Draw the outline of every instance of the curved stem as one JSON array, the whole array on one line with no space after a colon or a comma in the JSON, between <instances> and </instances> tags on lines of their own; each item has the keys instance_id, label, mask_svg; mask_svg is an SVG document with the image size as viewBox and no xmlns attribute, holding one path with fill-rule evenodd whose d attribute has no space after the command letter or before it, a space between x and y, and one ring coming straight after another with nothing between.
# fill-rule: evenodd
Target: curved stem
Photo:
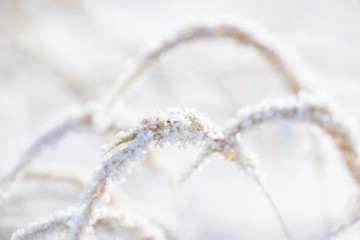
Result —
<instances>
[{"instance_id":1,"label":"curved stem","mask_svg":"<svg viewBox=\"0 0 360 240\"><path fill-rule=\"evenodd\" d=\"M294 56L296 54L285 51L283 47L276 43L277 41L270 37L264 30L252 23L247 25L245 24L218 23L216 24L205 24L189 27L162 42L156 47L143 54L139 61L130 65L120 77L113 88L114 90L105 101L104 110L110 109L116 100L118 96L122 96L144 71L148 69L155 61L159 59L161 55L183 45L183 44L193 42L202 39L230 39L236 43L246 45L255 49L276 69L278 70L285 80L285 84L289 87L290 91L296 94L303 90L312 91L305 82L311 75L300 62L298 58Z\"/></svg>"}]
</instances>

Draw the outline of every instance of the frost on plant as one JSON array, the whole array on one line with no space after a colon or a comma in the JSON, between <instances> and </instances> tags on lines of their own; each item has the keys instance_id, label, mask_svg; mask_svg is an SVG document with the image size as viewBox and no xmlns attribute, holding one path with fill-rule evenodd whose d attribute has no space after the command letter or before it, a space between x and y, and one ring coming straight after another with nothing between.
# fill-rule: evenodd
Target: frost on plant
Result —
<instances>
[{"instance_id":1,"label":"frost on plant","mask_svg":"<svg viewBox=\"0 0 360 240\"><path fill-rule=\"evenodd\" d=\"M278 224L287 240L297 239L292 231L293 227L289 221L289 215L283 214L284 204L277 204L276 197L264 177L265 173L259 166L265 160L280 169L280 164L267 155L258 159L254 150L246 144L245 138L250 131L275 122L287 122L299 125L316 127L327 135L339 152L348 172L358 189L360 184L359 147L358 130L352 119L346 114L321 89L313 87L314 81L312 73L306 69L297 56L264 30L251 23L218 22L192 25L172 35L144 53L124 71L109 92L96 99L83 104L81 108L57 123L38 138L25 152L19 162L11 172L0 179L0 207L13 204L3 201L8 197L15 202L20 193L11 190L21 184L47 185L72 186L81 192L76 204L56 211L47 217L34 222L27 227L15 225L16 230L12 235L12 240L42 239L57 237L64 237L72 240L101 238L106 235L110 238L154 240L181 239L182 235L177 232L165 221L154 216L153 212L139 211L134 207L136 200L131 199L118 183L123 182L130 171L130 167L136 167L135 162L141 162L145 173L158 165L162 165L157 170L162 174L167 174L174 178L168 163L176 161L178 157L166 157L167 162L152 162L147 160L147 152L155 152L152 158L157 161L157 153L153 149L165 149L174 145L180 153L188 146L196 150L194 161L181 177L182 184L190 179L195 172L205 167L206 163L217 156L229 162L251 179L260 190L272 211ZM183 47L189 43L205 39L229 39L236 43L255 49L279 74L284 80L284 84L290 92L289 97L278 97L274 100L267 100L240 108L236 116L230 119L223 125L214 122L199 111L192 108L169 108L164 111L159 110L139 120L132 130L120 125L113 116L125 109L116 109L116 102L122 100L128 89L140 76L165 54L176 48ZM65 171L40 171L28 169L32 162L38 158L46 147L54 145L62 140L66 134L82 128L90 129L98 135L103 142L108 142L109 136L116 139L102 146L105 157L91 173L90 178L86 180L78 174L71 175ZM349 220L323 236L328 239L335 239L349 229L357 225L360 219L358 213L354 212ZM314 147L326 137L316 135ZM176 187L171 193L180 199L177 193L184 189ZM84 159L71 159L81 162L86 171L87 163ZM233 183L231 187L237 188L243 183ZM139 180L138 185L146 181L146 176ZM132 185L131 191L141 191ZM85 140L83 149L88 150ZM132 205L124 200L129 198ZM241 94L241 86L236 86ZM77 86L75 91L82 91ZM68 193L74 194L74 189ZM149 97L149 93L143 95Z\"/></svg>"}]
</instances>

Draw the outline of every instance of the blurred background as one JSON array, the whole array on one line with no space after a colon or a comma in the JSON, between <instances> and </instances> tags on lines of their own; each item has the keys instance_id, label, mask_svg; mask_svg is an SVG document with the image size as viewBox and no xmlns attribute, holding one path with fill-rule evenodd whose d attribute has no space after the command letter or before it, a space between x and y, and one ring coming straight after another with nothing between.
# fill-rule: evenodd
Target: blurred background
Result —
<instances>
[{"instance_id":1,"label":"blurred background","mask_svg":"<svg viewBox=\"0 0 360 240\"><path fill-rule=\"evenodd\" d=\"M187 26L211 19L232 17L254 21L296 50L304 63L317 77L318 85L360 124L360 2L356 0L226 0L218 1L160 0L156 1L90 0L77 1L59 0L0 0L0 164L0 176L5 176L19 161L22 153L46 127L74 108L107 95L130 59L137 59L146 47ZM217 157L199 174L181 188L177 183L178 177L193 159L194 149L177 152L171 147L151 153L156 161L156 169L138 164L126 182L118 190L130 197L145 212L156 215L168 225L176 239L285 239L273 212L258 187L232 165ZM124 129L134 127L137 119L158 109L176 106L196 108L221 125L234 115L239 108L275 97L283 97L289 94L279 74L254 50L227 40L201 40L179 47L164 56L145 72L118 103L117 123ZM283 123L277 123L249 133L244 141L258 154L260 168L266 172L269 188L295 239L321 239L336 224L347 220L351 215L356 199L356 188L331 140L323 134L315 149L304 127ZM13 231L58 209L65 208L76 203L80 190L57 184L42 183L20 183L10 199L0 207L0 239L9 239ZM35 170L65 172L90 178L93 169L102 159L101 145L114 138L91 131L70 134L54 148L46 150L32 166ZM355 227L337 239L359 239L359 227Z\"/></svg>"}]
</instances>

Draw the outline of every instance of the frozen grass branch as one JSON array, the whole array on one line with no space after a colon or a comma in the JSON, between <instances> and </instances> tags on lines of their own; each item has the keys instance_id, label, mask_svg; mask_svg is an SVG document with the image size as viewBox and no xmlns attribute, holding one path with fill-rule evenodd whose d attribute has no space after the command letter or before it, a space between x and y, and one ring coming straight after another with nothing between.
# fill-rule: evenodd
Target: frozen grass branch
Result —
<instances>
[{"instance_id":1,"label":"frozen grass branch","mask_svg":"<svg viewBox=\"0 0 360 240\"><path fill-rule=\"evenodd\" d=\"M72 115L41 136L25 153L19 165L5 178L0 181L0 201L5 198L8 191L14 183L22 178L34 179L56 179L57 176L26 173L25 169L41 152L44 147L56 143L68 132L84 126L88 126L99 129L94 120L101 119L100 125L106 124L100 131L109 131L108 124L114 124L114 120L106 121L114 103L146 69L163 54L187 43L202 39L230 39L237 43L246 45L255 49L281 74L290 91L295 94L291 98L279 101L266 101L254 107L241 109L237 117L228 122L225 127L219 127L195 110L174 108L164 112L158 112L142 120L135 129L118 133L117 140L105 147L105 158L100 167L95 170L92 180L83 191L77 208L59 212L33 225L28 230L20 230L14 233L12 239L35 239L52 232L67 231L72 240L79 240L87 230L91 230L92 226L110 229L126 229L143 239L169 239L167 232L158 225L140 221L134 225L128 225L129 216L105 213L101 209L109 200L109 190L111 183L123 180L129 163L143 159L150 146L163 147L166 143L182 148L189 144L202 149L195 163L185 176L186 181L212 154L216 153L233 162L248 174L260 186L275 212L288 239L292 239L287 227L267 189L262 179L251 152L242 146L241 137L248 131L266 123L282 120L310 124L319 127L333 139L341 153L348 169L356 183L360 186L360 170L358 160L358 139L351 123L327 100L315 98L302 92L317 92L308 83L312 76L294 55L285 50L270 36L254 25L219 23L216 24L204 24L190 27L174 35L146 53L124 74L111 93L98 101L102 105L89 109L89 103L79 113ZM358 218L349 224L344 225L332 234L333 238L358 221ZM143 234L149 226L156 229L148 230L156 235ZM62 183L73 179L62 178Z\"/></svg>"},{"instance_id":2,"label":"frozen grass branch","mask_svg":"<svg viewBox=\"0 0 360 240\"><path fill-rule=\"evenodd\" d=\"M107 187L112 180L121 180L129 162L131 162L139 159L143 159L144 153L147 152L150 145L158 146L162 147L166 143L184 147L188 144L197 145L203 145L215 138L219 138L221 132L219 128L208 120L201 114L193 110L188 110L172 109L166 112L157 113L141 121L135 130L124 132L118 135L117 141L108 147L108 152L101 167L95 171L92 182L88 185L82 194L82 200L78 207L78 211L72 222L72 228L70 232L71 239L78 239L86 226L93 225L97 217L93 214L97 207L107 202L102 200L107 198Z\"/></svg>"},{"instance_id":3,"label":"frozen grass branch","mask_svg":"<svg viewBox=\"0 0 360 240\"><path fill-rule=\"evenodd\" d=\"M244 134L248 131L266 123L282 120L309 124L317 126L328 134L334 141L341 152L346 165L356 184L360 186L360 170L358 161L359 153L357 129L350 119L346 116L335 106L330 104L328 100L321 100L315 97L305 93L301 93L298 99L293 96L285 100L271 101L265 101L253 107L245 107L238 112L237 118L230 120L224 130L224 134L225 138L230 138L238 134ZM185 176L191 176L194 171L205 162L205 157L209 156L215 149L208 148L201 158L196 161Z\"/></svg>"},{"instance_id":4,"label":"frozen grass branch","mask_svg":"<svg viewBox=\"0 0 360 240\"><path fill-rule=\"evenodd\" d=\"M111 179L121 180L123 177L121 174L126 171L128 163L137 160L142 160L144 153L148 151L149 144L162 147L165 143L184 147L188 144L209 148L214 152L219 152L227 158L237 162L241 168L246 169L247 173L253 177L259 185L263 188L259 175L247 152L243 148L234 135L228 138L224 138L221 128L210 122L201 114L194 110L188 110L172 109L165 112L156 113L140 122L136 129L126 132L120 132L117 136L118 139L112 144L105 146L107 155L101 167L95 172L93 180L82 194L82 201L79 205L79 211L72 221L71 239L79 239L86 226L91 225L97 220L93 213L96 209L98 204L102 204L101 199L106 198L106 189ZM288 239L292 239L282 218L280 218ZM278 215L280 217L279 213L268 193L267 196Z\"/></svg>"},{"instance_id":5,"label":"frozen grass branch","mask_svg":"<svg viewBox=\"0 0 360 240\"><path fill-rule=\"evenodd\" d=\"M354 226L359 224L360 220L360 214L359 214L352 216L349 221L343 224L341 224L334 228L327 237L326 240L334 240L336 239L347 231L354 227Z\"/></svg>"},{"instance_id":6,"label":"frozen grass branch","mask_svg":"<svg viewBox=\"0 0 360 240\"><path fill-rule=\"evenodd\" d=\"M43 238L46 235L57 231L61 232L66 230L67 228L66 222L70 220L72 210L61 210L57 212L48 217L49 218L39 220L39 221L32 224L26 229L21 229L17 231L12 234L11 240L26 240Z\"/></svg>"},{"instance_id":7,"label":"frozen grass branch","mask_svg":"<svg viewBox=\"0 0 360 240\"><path fill-rule=\"evenodd\" d=\"M342 153L347 166L355 181L359 184L359 168L357 162L358 153L356 145L357 141L351 129L348 129L349 124L345 124L343 118L326 102L304 93L299 95L299 98L293 97L280 101L270 101L262 103L252 108L245 108L239 111L237 118L229 121L223 129L211 122L200 113L194 110L171 109L165 112L158 112L142 120L134 130L119 133L115 142L106 146L106 156L101 166L95 172L92 180L83 191L81 199L75 214L70 221L70 236L72 240L79 239L82 233L100 218L99 208L108 202L108 187L112 182L122 180L130 162L142 160L150 145L162 147L165 143L184 147L189 144L204 148L203 157L209 156L213 153L220 153L227 159L232 160L248 173L263 190L271 204L278 214L289 240L291 237L281 216L263 183L259 172L248 151L242 146L237 137L249 130L265 123L277 120L285 120L304 123L309 123L317 126L322 129L332 137Z\"/></svg>"},{"instance_id":8,"label":"frozen grass branch","mask_svg":"<svg viewBox=\"0 0 360 240\"><path fill-rule=\"evenodd\" d=\"M251 47L257 50L283 77L287 86L289 87L290 91L296 94L302 90L315 91L309 86L314 74L311 74L301 62L299 57L292 51L286 49L278 43L279 41L274 38L259 26L251 22L221 23L201 24L189 27L169 37L150 49L140 57L138 61L133 63L129 64L128 69L125 73L121 75L117 85L107 101L105 107L111 106L119 96L122 96L138 77L147 69L151 66L153 62L159 59L161 55L170 51L187 43L202 39L229 39L237 43Z\"/></svg>"},{"instance_id":9,"label":"frozen grass branch","mask_svg":"<svg viewBox=\"0 0 360 240\"><path fill-rule=\"evenodd\" d=\"M121 75L121 80L117 81L113 93L99 101L105 104L103 108L106 110L116 101L117 97L123 95L126 91L145 70L163 54L186 43L192 42L201 39L230 39L238 43L252 47L258 50L270 64L274 66L283 76L289 89L296 94L301 90L310 90L307 82L311 76L299 60L295 53L291 53L285 50L265 31L253 23L245 23L227 23L203 24L187 28L174 35L161 43L156 47L143 54L137 63L131 64L131 68L126 73ZM66 133L83 126L88 126L93 127L95 115L95 111L91 103L84 106L83 110L69 117L43 134L26 152L21 161L11 173L6 178L1 181L0 189L0 200L6 198L8 193L8 189L16 180L21 178L21 173L26 167L41 151L45 147L59 141ZM107 114L101 110L96 119L102 119ZM89 105L91 105L93 110L89 111ZM100 125L105 124L100 121ZM112 119L109 124L112 125Z\"/></svg>"},{"instance_id":10,"label":"frozen grass branch","mask_svg":"<svg viewBox=\"0 0 360 240\"><path fill-rule=\"evenodd\" d=\"M117 236L132 236L142 240L147 240L151 239L156 240L171 240L172 238L170 232L164 225L157 221L148 217L142 216L132 211L127 210L125 211L117 209L108 209L107 211L103 211L101 217L94 225L95 230L100 229L104 232L111 234L115 232ZM62 210L57 212L46 218L32 224L26 229L22 229L15 232L12 236L11 240L21 240L40 239L53 233L57 234L69 230L69 222L74 213L73 208L68 210Z\"/></svg>"}]
</instances>

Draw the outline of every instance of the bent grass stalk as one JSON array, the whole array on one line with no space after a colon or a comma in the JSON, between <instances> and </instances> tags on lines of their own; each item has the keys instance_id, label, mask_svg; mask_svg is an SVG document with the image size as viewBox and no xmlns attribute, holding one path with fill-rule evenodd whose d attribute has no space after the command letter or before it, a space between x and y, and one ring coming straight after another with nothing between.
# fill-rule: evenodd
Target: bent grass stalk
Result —
<instances>
[{"instance_id":1,"label":"bent grass stalk","mask_svg":"<svg viewBox=\"0 0 360 240\"><path fill-rule=\"evenodd\" d=\"M161 55L170 51L187 43L193 42L202 39L229 39L235 42L255 49L281 74L284 79L286 84L292 93L296 94L303 90L315 91L309 87L310 78L312 78L310 71L306 70L299 57L295 56L295 53L291 53L278 44L279 40L275 39L258 26L253 23L244 24L238 23L225 23L203 24L188 27L165 40L161 42L155 47L143 54L138 61L130 64L127 71L121 77L120 81L117 81L117 86L113 88L114 90L105 103L105 108L109 108L115 102L118 97L123 95L133 83L137 80L140 75L152 65L152 63L159 59Z\"/></svg>"},{"instance_id":2,"label":"bent grass stalk","mask_svg":"<svg viewBox=\"0 0 360 240\"><path fill-rule=\"evenodd\" d=\"M263 102L253 107L246 107L240 110L237 117L228 121L226 130L224 131L225 136L231 137L240 133L244 134L250 130L258 127L263 124L281 120L285 120L294 122L307 123L317 126L329 135L334 141L341 153L349 172L356 184L360 187L360 169L358 161L359 155L358 149L359 137L357 136L356 129L352 128L353 124L350 119L339 111L336 107L329 104L328 101L323 101L305 93L300 93L298 100L294 97L290 97L286 100L270 101ZM188 179L198 167L203 165L205 161L204 157L197 159L186 175L184 181ZM214 150L209 148L202 156L208 157Z\"/></svg>"},{"instance_id":3,"label":"bent grass stalk","mask_svg":"<svg viewBox=\"0 0 360 240\"><path fill-rule=\"evenodd\" d=\"M101 228L102 229L109 233L121 230L124 232L123 236L128 236L130 235L135 236L142 240L156 239L157 240L171 240L172 238L170 232L161 224L155 220L129 211L124 211L117 209L109 209L101 213L102 218L93 225L95 229ZM73 208L68 210L61 210L53 214L47 218L34 223L26 229L21 229L12 234L12 240L18 240L37 239L53 233L63 232L69 230L68 222L70 221L74 213Z\"/></svg>"},{"instance_id":4,"label":"bent grass stalk","mask_svg":"<svg viewBox=\"0 0 360 240\"><path fill-rule=\"evenodd\" d=\"M141 147L146 148L152 141L157 145L161 145L166 142L179 143L183 144L190 143L196 144L201 138L204 142L212 134L217 134L217 128L209 123L207 124L202 115L197 114L197 112L190 110L185 110L186 114L182 111L178 109L174 109L169 112L159 116L155 116L145 119L141 123L141 127L134 131L138 138L127 144L126 148L122 152L117 154L109 153L101 167L94 173L93 180L85 189L82 195L83 200L78 208L75 216L70 219L64 219L72 224L70 231L73 239L77 239L86 225L93 225L97 219L93 216L100 204L104 204L99 201L106 199L105 195L108 196L105 189L110 182L109 177L114 178L123 177L118 173L124 173L129 160L134 160L138 157L143 157ZM63 215L51 216L48 220L36 225L35 231L39 228L46 232L50 225L57 227L59 221L63 222ZM33 236L31 228L25 235L23 231L19 231L13 235L13 239L28 239ZM121 138L116 144L123 142Z\"/></svg>"},{"instance_id":5,"label":"bent grass stalk","mask_svg":"<svg viewBox=\"0 0 360 240\"><path fill-rule=\"evenodd\" d=\"M149 117L142 120L135 130L119 133L115 142L108 146L108 150L103 163L95 172L92 180L82 193L82 199L69 222L71 240L79 239L85 228L95 224L99 217L96 213L100 205L106 204L108 196L107 189L108 185L115 180L121 181L129 163L143 158L143 154L148 150L149 145L161 146L168 144L184 146L190 144L205 148L204 153L211 153L217 152L223 154L226 158L234 161L251 176L264 189L264 193L268 193L263 185L258 171L253 163L247 157L244 149L236 138L240 134L267 122L281 119L312 124L319 127L329 134L335 141L338 147L342 152L349 170L356 182L360 179L357 164L357 150L355 146L356 140L347 124L343 124L341 117L335 113L333 109L320 100L307 95L300 94L298 99L293 97L284 101L265 102L253 108L246 108L239 111L237 118L229 121L223 130L208 120L201 114L193 110L172 109L162 113L156 113ZM269 201L273 203L270 195L266 195ZM273 204L274 210L278 209Z\"/></svg>"},{"instance_id":6,"label":"bent grass stalk","mask_svg":"<svg viewBox=\"0 0 360 240\"><path fill-rule=\"evenodd\" d=\"M138 127L134 130L118 135L118 140L110 146L110 149L120 148L119 151L108 152L101 167L96 170L93 176L93 179L82 193L82 200L79 204L78 208L78 212L73 219L70 234L70 239L78 239L86 226L94 223L96 219L93 213L97 206L107 193L106 188L111 180L121 180L129 162L143 158L143 153L147 151L150 144L161 147L166 143L174 144L183 146L187 144L200 145L207 141L211 141L215 137L219 137L220 132L218 127L209 121L201 114L193 110L188 110L172 109L166 112L155 114L141 121Z\"/></svg>"},{"instance_id":7,"label":"bent grass stalk","mask_svg":"<svg viewBox=\"0 0 360 240\"><path fill-rule=\"evenodd\" d=\"M257 170L252 167L250 160L245 158L244 150L238 151L236 147L243 148L233 143L238 143L236 136L263 123L279 119L291 120L310 123L319 127L329 134L335 141L353 178L360 185L359 167L356 161L358 156L351 133L341 121L324 103L302 98L299 102L294 99L288 105L283 103L272 103L241 112L238 118L225 128L223 132L215 127L210 132L208 126L200 124L197 113L192 115L190 110L185 110L187 117L180 114L181 110L172 110L175 118L170 119L159 128L146 129L147 124L152 124L145 121L141 123L142 127L119 136L117 141L108 147L106 159L101 168L96 171L94 178L83 193L83 202L77 210L75 217L71 218L72 225L69 233L74 239L78 239L86 226L94 224L97 218L92 215L99 202L106 194L107 185L115 178L120 176L126 169L128 162L142 157L148 145L153 144L160 146L164 143L177 144L184 144L189 143L207 148L195 164L189 175L200 166L202 162L214 152L219 152L226 158L235 161L242 169L246 169L255 180L262 188L269 201L277 212L280 220L282 219L270 196L257 175ZM227 38L255 48L274 66L278 69L285 79L291 91L297 95L303 90L313 91L303 82L308 76L306 71L299 67L291 56L272 43L270 38L261 32L245 26L226 24L218 24L214 25L202 25L189 28L162 44L157 48L144 55L135 68L125 75L122 82L109 97L104 98L104 106L99 110L108 110L116 100L118 95L123 95L136 78L164 53L185 43L204 38ZM18 166L6 179L2 181L2 185L8 187L21 177L25 168L41 151L43 147L59 140L67 132L80 126L91 125L95 111L91 111L84 115L78 115L68 118L76 121L81 120L75 124L66 124L62 123L43 135L26 153L22 161ZM182 122L174 128L166 125ZM288 230L282 220L284 232ZM163 118L154 115L153 120ZM173 136L166 135L170 133L177 133ZM223 135L214 138L213 134ZM191 135L193 130L198 136ZM186 127L181 130L177 127ZM201 127L193 129L194 126ZM290 234L287 239L291 239Z\"/></svg>"},{"instance_id":8,"label":"bent grass stalk","mask_svg":"<svg viewBox=\"0 0 360 240\"><path fill-rule=\"evenodd\" d=\"M349 171L358 185L359 183L359 169L356 162L358 156L355 137L352 133L351 129L347 129L348 124L343 124L343 119L331 108L324 102L305 94L300 94L298 100L294 97L281 101L265 102L253 108L246 108L239 111L238 118L231 120L222 132L217 128L207 126L214 126L198 114L195 115L188 110L184 112L177 110L159 115L144 119L135 131L123 132L118 135L118 140L108 146L108 155L101 168L96 171L92 182L83 194L83 202L79 205L80 212L73 222L75 223L71 232L72 239L78 239L85 226L94 221L91 216L94 206L105 193L105 189L109 179L116 176L115 172L124 172L129 162L143 157L143 152L148 151L148 146L153 143L161 146L165 143L175 144L180 142L187 143L187 142L206 147L205 151L222 153L227 158L240 158L236 162L243 168L250 170L250 175L255 176L254 168L242 156L238 156L242 149L240 145L234 145L236 136L261 124L279 119L312 124L319 127L332 137L342 153ZM211 138L211 135L219 135L215 138ZM117 153L115 148L121 148ZM216 130L209 133L209 129Z\"/></svg>"},{"instance_id":9,"label":"bent grass stalk","mask_svg":"<svg viewBox=\"0 0 360 240\"><path fill-rule=\"evenodd\" d=\"M122 75L121 80L116 82L113 93L99 101L104 103L103 110L101 115L106 115L106 110L108 110L116 100L118 96L122 96L126 91L147 68L163 54L175 48L187 43L206 38L206 39L219 38L230 39L237 43L246 45L257 49L271 65L275 66L278 71L284 76L285 82L293 93L297 94L301 90L310 90L305 81L310 75L300 63L299 59L285 51L263 30L253 24L246 25L225 23L219 23L215 24L204 24L188 28L165 40L157 47L144 54L140 59L138 64L134 64L132 68ZM0 204L5 199L8 194L8 190L17 178L20 181L22 172L41 151L46 146L60 141L63 136L69 132L83 126L92 127L95 110L87 111L92 102L84 106L85 115L77 114L71 115L66 119L46 132L28 149L20 162L8 176L0 182Z\"/></svg>"}]
</instances>

